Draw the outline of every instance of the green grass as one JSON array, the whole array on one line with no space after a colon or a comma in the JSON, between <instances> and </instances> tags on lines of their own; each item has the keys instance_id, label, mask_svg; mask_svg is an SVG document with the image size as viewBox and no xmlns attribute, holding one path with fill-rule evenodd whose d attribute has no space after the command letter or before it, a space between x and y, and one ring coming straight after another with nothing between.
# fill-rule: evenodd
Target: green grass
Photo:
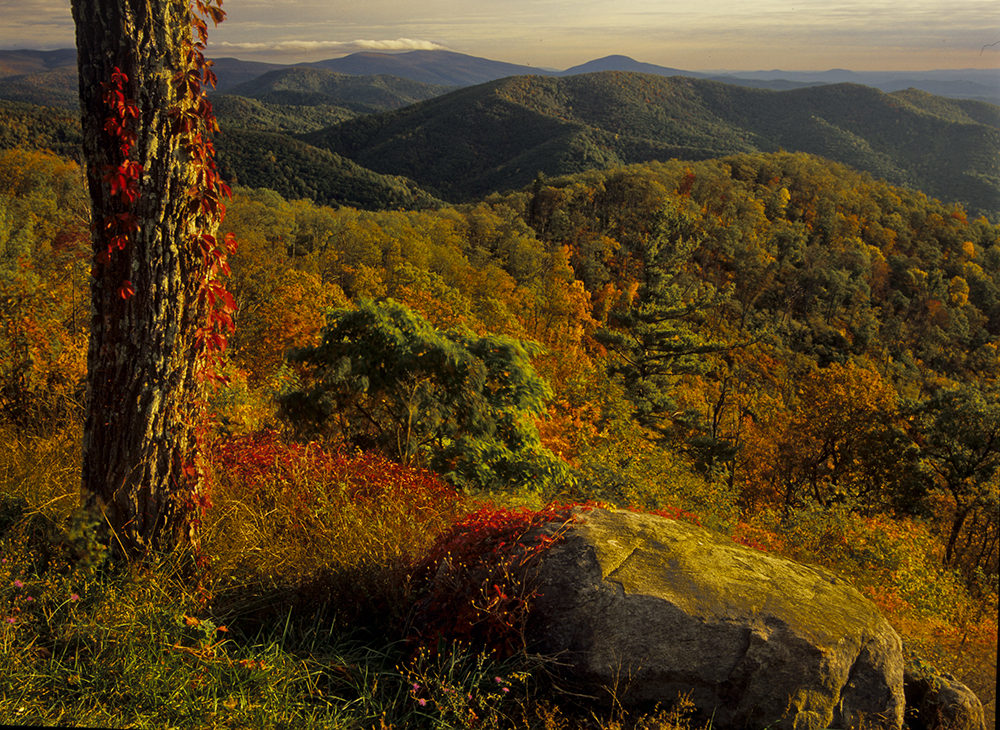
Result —
<instances>
[{"instance_id":1,"label":"green grass","mask_svg":"<svg viewBox=\"0 0 1000 730\"><path fill-rule=\"evenodd\" d=\"M553 703L544 661L523 655L502 660L455 643L426 648L405 639L410 595L408 567L446 526L472 506L428 474L397 472L380 460L350 455L338 461L314 448L287 449L272 435L236 441L218 451L215 505L206 517L202 549L213 558L198 569L192 555L173 555L141 567L115 566L76 509L78 445L72 436L25 438L6 432L7 448L0 462L0 722L40 725L152 728L280 728L620 727L621 714Z\"/></svg>"},{"instance_id":2,"label":"green grass","mask_svg":"<svg viewBox=\"0 0 1000 730\"><path fill-rule=\"evenodd\" d=\"M548 661L522 654L502 659L453 642L427 647L407 639L407 618L413 598L409 567L449 525L482 502L464 499L426 473L400 471L364 455L335 456L314 447L287 447L274 434L259 434L215 448L215 505L206 517L202 550L212 559L200 569L190 555L173 555L141 567L114 566L76 511L78 443L73 433L29 438L6 431L0 463L0 723L147 728L623 728L691 728L694 709L686 699L642 717L629 717L613 706L596 707L559 695ZM928 548L929 535L915 524L849 520L845 515L815 513L785 523L767 516L734 527L739 541L824 563L846 574L877 601L911 646L979 691L990 714L989 684L995 677L995 650L988 652L990 602L976 604L961 585L933 572Z\"/></svg>"}]
</instances>

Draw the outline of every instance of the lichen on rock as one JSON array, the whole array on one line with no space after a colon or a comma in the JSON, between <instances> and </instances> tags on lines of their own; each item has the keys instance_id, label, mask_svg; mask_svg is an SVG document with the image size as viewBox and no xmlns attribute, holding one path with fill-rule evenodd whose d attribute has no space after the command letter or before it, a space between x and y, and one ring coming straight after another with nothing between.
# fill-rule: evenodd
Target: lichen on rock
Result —
<instances>
[{"instance_id":1,"label":"lichen on rock","mask_svg":"<svg viewBox=\"0 0 1000 730\"><path fill-rule=\"evenodd\" d=\"M559 656L569 682L591 694L612 693L624 707L639 707L669 702L686 691L716 727L827 728L901 728L904 710L902 649L899 637L873 605L848 583L822 568L805 565L737 545L724 535L684 522L624 511L596 509L583 513L530 568L538 592L528 626L528 645L545 654Z\"/></svg>"}]
</instances>

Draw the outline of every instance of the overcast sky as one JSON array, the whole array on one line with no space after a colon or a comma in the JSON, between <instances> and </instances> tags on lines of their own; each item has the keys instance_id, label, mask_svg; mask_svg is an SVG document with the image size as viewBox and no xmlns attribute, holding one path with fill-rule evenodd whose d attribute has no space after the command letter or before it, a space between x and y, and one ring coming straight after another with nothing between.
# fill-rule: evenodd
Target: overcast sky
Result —
<instances>
[{"instance_id":1,"label":"overcast sky","mask_svg":"<svg viewBox=\"0 0 1000 730\"><path fill-rule=\"evenodd\" d=\"M562 69L609 54L624 54L641 61L691 70L822 69L885 70L1000 67L1000 2L989 0L706 0L684 3L662 0L344 0L226 0L229 19L213 33L210 55L285 62L330 58L363 49L442 48L513 63ZM68 0L0 0L0 48L53 48L73 46L74 39Z\"/></svg>"}]
</instances>

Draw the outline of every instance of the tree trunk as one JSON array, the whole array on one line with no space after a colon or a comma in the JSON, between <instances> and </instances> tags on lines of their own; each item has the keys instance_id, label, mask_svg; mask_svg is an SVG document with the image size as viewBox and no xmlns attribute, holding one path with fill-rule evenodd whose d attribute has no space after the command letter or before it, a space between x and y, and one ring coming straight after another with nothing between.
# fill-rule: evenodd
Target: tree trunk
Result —
<instances>
[{"instance_id":1,"label":"tree trunk","mask_svg":"<svg viewBox=\"0 0 1000 730\"><path fill-rule=\"evenodd\" d=\"M203 265L191 238L197 228L187 192L195 185L195 172L168 113L182 101L172 79L185 68L185 42L192 33L187 0L71 0L76 25L84 150L93 219L92 319L88 353L88 390L83 448L82 483L86 504L100 511L112 531L112 547L131 557L174 547L194 537L189 514L201 488L195 458L198 397L196 331L205 313L197 295ZM138 106L138 118L130 124L137 134L129 158L143 166L136 201L126 205L105 180L107 171L123 163L119 139L104 128L110 114L101 84L110 82L116 66L128 76L124 91ZM138 228L130 233L124 250L113 250L111 221L133 213ZM131 283L132 297L121 290Z\"/></svg>"},{"instance_id":2,"label":"tree trunk","mask_svg":"<svg viewBox=\"0 0 1000 730\"><path fill-rule=\"evenodd\" d=\"M956 510L946 547L944 564L947 566L953 566L954 550L962 528L971 510L971 505L963 505L956 498Z\"/></svg>"}]
</instances>

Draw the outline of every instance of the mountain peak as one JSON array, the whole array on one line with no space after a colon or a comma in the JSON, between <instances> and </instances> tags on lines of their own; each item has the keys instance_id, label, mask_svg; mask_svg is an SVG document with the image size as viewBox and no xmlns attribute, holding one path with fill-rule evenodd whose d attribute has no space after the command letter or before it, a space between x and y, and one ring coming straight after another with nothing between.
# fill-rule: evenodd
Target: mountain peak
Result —
<instances>
[{"instance_id":1,"label":"mountain peak","mask_svg":"<svg viewBox=\"0 0 1000 730\"><path fill-rule=\"evenodd\" d=\"M566 76L605 71L617 71L634 72L669 76L682 75L689 76L702 77L706 74L697 73L638 61L628 56L618 54L614 54L590 61L563 71L559 75Z\"/></svg>"},{"instance_id":2,"label":"mountain peak","mask_svg":"<svg viewBox=\"0 0 1000 730\"><path fill-rule=\"evenodd\" d=\"M538 70L532 67L491 60L446 50L415 50L402 53L389 53L370 51L356 53L340 58L317 62L308 65L348 74L361 75L383 74L396 76L426 83L451 86L465 86L478 84L513 75L538 74Z\"/></svg>"},{"instance_id":3,"label":"mountain peak","mask_svg":"<svg viewBox=\"0 0 1000 730\"><path fill-rule=\"evenodd\" d=\"M591 61L591 63L612 62L625 62L635 64L641 63L630 57L622 54L611 54Z\"/></svg>"}]
</instances>

